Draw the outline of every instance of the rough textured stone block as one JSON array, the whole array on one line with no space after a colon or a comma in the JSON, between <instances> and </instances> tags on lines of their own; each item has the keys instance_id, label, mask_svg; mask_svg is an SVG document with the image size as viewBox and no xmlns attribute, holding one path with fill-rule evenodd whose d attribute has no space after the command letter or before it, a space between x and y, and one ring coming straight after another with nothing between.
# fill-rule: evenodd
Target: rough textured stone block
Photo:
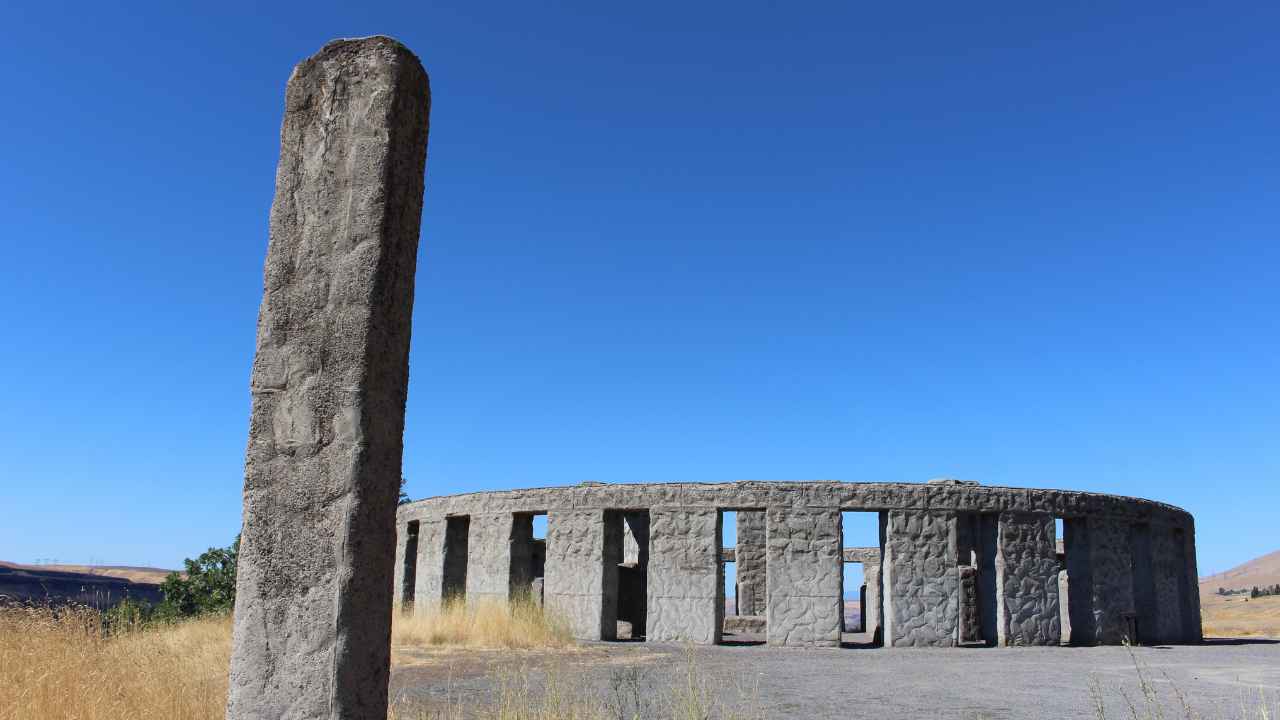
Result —
<instances>
[{"instance_id":1,"label":"rough textured stone block","mask_svg":"<svg viewBox=\"0 0 1280 720\"><path fill-rule=\"evenodd\" d=\"M414 55L393 39L381 37L332 42L296 67L288 83L251 387L252 398L227 717L232 718L386 718L396 510L400 474L414 278L422 201L429 104L428 77Z\"/></svg>"},{"instance_id":2,"label":"rough textured stone block","mask_svg":"<svg viewBox=\"0 0 1280 720\"><path fill-rule=\"evenodd\" d=\"M864 564L864 580L866 591L863 607L863 625L865 632L870 633L874 641L882 640L881 629L881 599L882 595L881 580L881 569L879 561L873 564Z\"/></svg>"},{"instance_id":3,"label":"rough textured stone block","mask_svg":"<svg viewBox=\"0 0 1280 720\"><path fill-rule=\"evenodd\" d=\"M763 616L766 611L765 599L766 587L766 525L765 512L761 510L741 510L736 513L736 544L734 556L736 567L736 604L737 614L747 616Z\"/></svg>"},{"instance_id":4,"label":"rough textured stone block","mask_svg":"<svg viewBox=\"0 0 1280 720\"><path fill-rule=\"evenodd\" d=\"M1069 597L1070 585L1069 572L1064 569L1059 571L1058 578L1060 636L1060 644L1065 645L1072 644L1072 632L1071 617L1067 601Z\"/></svg>"},{"instance_id":5,"label":"rough textured stone block","mask_svg":"<svg viewBox=\"0 0 1280 720\"><path fill-rule=\"evenodd\" d=\"M843 611L841 518L839 510L777 507L767 510L767 639L770 644L804 646L839 646Z\"/></svg>"},{"instance_id":6,"label":"rough textured stone block","mask_svg":"<svg viewBox=\"0 0 1280 720\"><path fill-rule=\"evenodd\" d=\"M415 591L414 614L422 614L439 607L443 598L444 584L445 531L446 523L444 519L421 519L419 526L417 569L415 575Z\"/></svg>"},{"instance_id":7,"label":"rough textured stone block","mask_svg":"<svg viewBox=\"0 0 1280 720\"><path fill-rule=\"evenodd\" d=\"M1182 578L1183 582L1181 594L1183 633L1183 642L1203 642L1200 599L1198 589L1198 573L1196 553L1194 524L1188 519L1188 527L1184 530L1180 530L1176 533L1182 540L1183 554L1186 570Z\"/></svg>"},{"instance_id":8,"label":"rough textured stone block","mask_svg":"<svg viewBox=\"0 0 1280 720\"><path fill-rule=\"evenodd\" d=\"M1104 644L1119 644L1125 639L1128 631L1126 617L1134 614L1133 583L1129 538L1130 530L1129 523L1105 518L1090 518L1089 523L1090 553L1091 562L1093 625L1096 642Z\"/></svg>"},{"instance_id":9,"label":"rough textured stone block","mask_svg":"<svg viewBox=\"0 0 1280 720\"><path fill-rule=\"evenodd\" d=\"M548 611L566 618L575 637L584 640L599 640L612 636L616 629L605 630L603 622L605 573L605 534L604 511L596 510L580 511L567 510L548 512L544 588L544 604Z\"/></svg>"},{"instance_id":10,"label":"rough textured stone block","mask_svg":"<svg viewBox=\"0 0 1280 720\"><path fill-rule=\"evenodd\" d=\"M650 512L650 538L647 629L647 639L651 641L686 641L701 644L712 644L720 641L724 614L722 566L719 561L721 514L714 508L653 508Z\"/></svg>"},{"instance_id":11,"label":"rough textured stone block","mask_svg":"<svg viewBox=\"0 0 1280 720\"><path fill-rule=\"evenodd\" d=\"M1055 524L1053 516L1024 513L1004 513L1000 516L998 554L996 559L997 579L997 596L1000 603L998 632L1000 646L1059 645L1061 638L1058 574L1059 568L1056 553Z\"/></svg>"},{"instance_id":12,"label":"rough textured stone block","mask_svg":"<svg viewBox=\"0 0 1280 720\"><path fill-rule=\"evenodd\" d=\"M1161 526L1152 526L1151 553L1153 565L1154 599L1157 610L1152 639L1157 642L1176 642L1182 639L1183 631L1181 600L1180 596L1181 576L1185 569L1185 562L1181 550L1181 538L1175 538L1172 528Z\"/></svg>"},{"instance_id":13,"label":"rough textured stone block","mask_svg":"<svg viewBox=\"0 0 1280 720\"><path fill-rule=\"evenodd\" d=\"M488 600L507 601L510 593L512 560L511 543L514 517L512 513L476 515L471 516L466 579L466 593L468 602Z\"/></svg>"},{"instance_id":14,"label":"rough textured stone block","mask_svg":"<svg viewBox=\"0 0 1280 720\"><path fill-rule=\"evenodd\" d=\"M885 517L883 574L884 642L887 647L949 647L955 644L957 635L959 582L955 563L955 513L892 510Z\"/></svg>"}]
</instances>

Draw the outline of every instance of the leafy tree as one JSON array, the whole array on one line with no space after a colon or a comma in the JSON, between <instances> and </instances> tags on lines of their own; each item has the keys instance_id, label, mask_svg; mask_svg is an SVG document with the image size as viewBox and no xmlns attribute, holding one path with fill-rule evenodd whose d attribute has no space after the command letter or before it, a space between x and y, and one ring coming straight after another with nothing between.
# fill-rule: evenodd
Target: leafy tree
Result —
<instances>
[{"instance_id":1,"label":"leafy tree","mask_svg":"<svg viewBox=\"0 0 1280 720\"><path fill-rule=\"evenodd\" d=\"M1255 599L1259 597L1260 593L1258 587L1254 586L1251 591L1250 596L1251 599Z\"/></svg>"},{"instance_id":2,"label":"leafy tree","mask_svg":"<svg viewBox=\"0 0 1280 720\"><path fill-rule=\"evenodd\" d=\"M240 539L238 535L232 545L226 548L211 548L194 560L189 558L185 560L185 577L175 572L168 575L160 587L165 599L156 609L157 615L163 619L175 618L230 611L234 605L236 578L236 568Z\"/></svg>"},{"instance_id":3,"label":"leafy tree","mask_svg":"<svg viewBox=\"0 0 1280 720\"><path fill-rule=\"evenodd\" d=\"M402 474L400 482L398 505L403 505L412 501L404 490L407 480Z\"/></svg>"},{"instance_id":4,"label":"leafy tree","mask_svg":"<svg viewBox=\"0 0 1280 720\"><path fill-rule=\"evenodd\" d=\"M1225 588L1220 586L1217 590L1217 594L1221 596L1227 594Z\"/></svg>"}]
</instances>

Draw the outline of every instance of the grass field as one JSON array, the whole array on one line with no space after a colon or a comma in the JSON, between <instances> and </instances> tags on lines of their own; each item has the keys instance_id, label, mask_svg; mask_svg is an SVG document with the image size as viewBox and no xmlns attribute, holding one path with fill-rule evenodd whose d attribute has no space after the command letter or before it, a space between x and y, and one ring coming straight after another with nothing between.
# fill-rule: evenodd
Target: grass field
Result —
<instances>
[{"instance_id":1,"label":"grass field","mask_svg":"<svg viewBox=\"0 0 1280 720\"><path fill-rule=\"evenodd\" d=\"M1208 594L1201 597L1203 629L1206 637L1257 637L1280 638L1280 596L1261 597L1252 599L1242 595L1226 596Z\"/></svg>"}]
</instances>

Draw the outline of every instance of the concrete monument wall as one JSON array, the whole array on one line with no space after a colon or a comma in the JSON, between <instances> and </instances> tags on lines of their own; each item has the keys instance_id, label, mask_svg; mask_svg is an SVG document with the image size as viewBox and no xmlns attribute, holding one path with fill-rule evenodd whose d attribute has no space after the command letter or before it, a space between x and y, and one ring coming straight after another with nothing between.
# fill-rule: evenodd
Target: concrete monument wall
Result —
<instances>
[{"instance_id":1,"label":"concrete monument wall","mask_svg":"<svg viewBox=\"0 0 1280 720\"><path fill-rule=\"evenodd\" d=\"M767 601L766 630L768 641L773 644L809 646L837 646L840 642L843 609L841 516L839 509L816 509L785 507L774 507L767 510Z\"/></svg>"},{"instance_id":2,"label":"concrete monument wall","mask_svg":"<svg viewBox=\"0 0 1280 720\"><path fill-rule=\"evenodd\" d=\"M648 586L648 618L647 639L653 641L685 641L706 644L719 642L722 633L724 610L723 565L720 561L721 515L714 507L701 508L655 508L651 510Z\"/></svg>"},{"instance_id":3,"label":"concrete monument wall","mask_svg":"<svg viewBox=\"0 0 1280 720\"><path fill-rule=\"evenodd\" d=\"M829 646L841 643L842 594L842 562L863 562L866 582L866 627L889 647L926 647L1119 643L1135 627L1144 628L1135 606L1135 553L1145 558L1156 621L1145 624L1147 640L1193 642L1199 639L1199 605L1196 597L1194 523L1184 510L1145 500L1079 492L988 487L958 483L894 484L815 482L745 482L714 484L587 485L468 494L426 499L401 507L397 521L405 558L412 537L418 548L413 598L397 596L419 613L448 592L448 575L464 572L468 599L508 595L524 562L516 540L527 535L521 523L533 513L548 512L545 568L541 581L547 609L565 616L577 637L593 640L617 638L630 623L632 635L651 641L719 642L727 621L736 633L758 633L772 645ZM878 511L882 524L880 548L841 548L841 511ZM724 562L738 562L739 614L725 620ZM722 547L723 512L733 510L739 519L737 547ZM451 561L446 523L466 549L466 562ZM1056 553L1055 517L1065 520L1064 556ZM763 571L765 588L749 578ZM741 615L744 606L758 614Z\"/></svg>"},{"instance_id":4,"label":"concrete monument wall","mask_svg":"<svg viewBox=\"0 0 1280 720\"><path fill-rule=\"evenodd\" d=\"M1054 517L1050 515L1023 513L1003 513L999 522L999 549L996 561L999 610L998 641L1000 645L1058 645L1061 641L1061 622L1059 600L1059 567L1056 550Z\"/></svg>"}]
</instances>

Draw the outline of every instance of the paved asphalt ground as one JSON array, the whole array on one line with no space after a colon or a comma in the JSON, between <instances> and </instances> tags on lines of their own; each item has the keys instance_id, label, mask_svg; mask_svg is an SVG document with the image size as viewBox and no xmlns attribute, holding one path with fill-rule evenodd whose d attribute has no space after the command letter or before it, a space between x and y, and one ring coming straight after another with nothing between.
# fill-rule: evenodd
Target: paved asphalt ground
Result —
<instances>
[{"instance_id":1,"label":"paved asphalt ground","mask_svg":"<svg viewBox=\"0 0 1280 720\"><path fill-rule=\"evenodd\" d=\"M660 696L669 684L682 682L691 657L698 677L717 693L722 704L752 718L787 718L795 720L848 718L1098 718L1091 700L1090 681L1102 690L1107 718L1130 718L1120 688L1141 704L1134 659L1150 675L1165 709L1163 717L1173 720L1186 716L1173 690L1176 686L1202 718L1257 718L1261 694L1273 719L1280 716L1280 641L1211 641L1205 645L1133 648L1132 654L1124 647L913 650L853 649L793 649L752 646L687 647L644 643L592 644L575 651L506 653L494 651L411 652L400 656L392 681L392 697L437 708L447 700L464 705L493 700L502 677L525 675L538 687L549 677L600 697L612 697L613 685L630 683Z\"/></svg>"}]
</instances>

